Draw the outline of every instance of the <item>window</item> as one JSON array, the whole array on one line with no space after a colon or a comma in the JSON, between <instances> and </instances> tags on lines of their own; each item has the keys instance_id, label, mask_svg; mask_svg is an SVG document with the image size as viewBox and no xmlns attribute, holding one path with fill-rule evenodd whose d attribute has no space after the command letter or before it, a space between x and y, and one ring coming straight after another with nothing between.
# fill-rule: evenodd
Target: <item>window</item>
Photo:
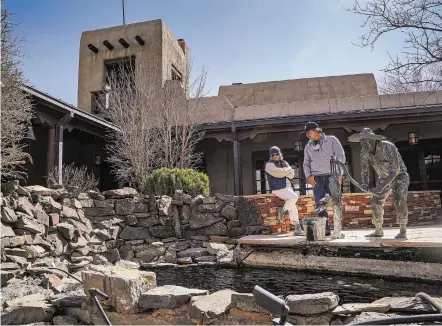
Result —
<instances>
[{"instance_id":1,"label":"window","mask_svg":"<svg viewBox=\"0 0 442 326\"><path fill-rule=\"evenodd\" d=\"M104 62L105 68L105 81L109 86L113 82L128 82L133 85L135 82L135 57L133 56L131 57L126 57L113 60L107 60Z\"/></svg>"},{"instance_id":2,"label":"window","mask_svg":"<svg viewBox=\"0 0 442 326\"><path fill-rule=\"evenodd\" d=\"M424 157L427 176L427 178L430 182L433 181L439 182L442 181L442 168L441 155L439 154L429 154Z\"/></svg>"},{"instance_id":3,"label":"window","mask_svg":"<svg viewBox=\"0 0 442 326\"><path fill-rule=\"evenodd\" d=\"M91 108L91 112L94 114L99 114L103 112L107 107L108 103L108 97L106 92L102 91L98 91L94 92L91 92L91 101L92 99Z\"/></svg>"},{"instance_id":4,"label":"window","mask_svg":"<svg viewBox=\"0 0 442 326\"><path fill-rule=\"evenodd\" d=\"M266 161L264 160L258 160L260 161L256 161L255 165L256 169L255 175L256 187L256 193L259 194L263 194L270 193L270 189L265 171L265 165Z\"/></svg>"},{"instance_id":5,"label":"window","mask_svg":"<svg viewBox=\"0 0 442 326\"><path fill-rule=\"evenodd\" d=\"M182 75L180 71L179 73L179 70L173 65L172 64L171 73L171 79L173 80L177 80L181 82L182 82Z\"/></svg>"}]
</instances>

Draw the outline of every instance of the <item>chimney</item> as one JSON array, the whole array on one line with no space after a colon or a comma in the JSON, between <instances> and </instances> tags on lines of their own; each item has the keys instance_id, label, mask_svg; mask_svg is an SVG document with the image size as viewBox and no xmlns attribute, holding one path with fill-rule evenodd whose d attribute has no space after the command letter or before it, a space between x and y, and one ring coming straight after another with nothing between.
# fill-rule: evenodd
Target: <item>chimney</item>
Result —
<instances>
[{"instance_id":1,"label":"chimney","mask_svg":"<svg viewBox=\"0 0 442 326\"><path fill-rule=\"evenodd\" d=\"M185 39L178 39L178 43L180 47L181 47L184 54L187 55L187 51L188 49L184 40Z\"/></svg>"}]
</instances>

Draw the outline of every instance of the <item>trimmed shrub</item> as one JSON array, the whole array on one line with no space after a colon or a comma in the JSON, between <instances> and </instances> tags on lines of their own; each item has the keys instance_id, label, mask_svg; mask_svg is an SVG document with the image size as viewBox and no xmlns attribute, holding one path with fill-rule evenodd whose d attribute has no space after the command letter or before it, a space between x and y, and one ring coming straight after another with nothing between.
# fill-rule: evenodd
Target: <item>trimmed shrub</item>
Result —
<instances>
[{"instance_id":1,"label":"trimmed shrub","mask_svg":"<svg viewBox=\"0 0 442 326\"><path fill-rule=\"evenodd\" d=\"M147 177L146 186L147 193L159 196L164 195L173 196L176 190L181 190L185 193L190 195L193 197L198 195L209 196L210 192L209 179L207 175L190 169L175 169L161 168L154 171Z\"/></svg>"}]
</instances>

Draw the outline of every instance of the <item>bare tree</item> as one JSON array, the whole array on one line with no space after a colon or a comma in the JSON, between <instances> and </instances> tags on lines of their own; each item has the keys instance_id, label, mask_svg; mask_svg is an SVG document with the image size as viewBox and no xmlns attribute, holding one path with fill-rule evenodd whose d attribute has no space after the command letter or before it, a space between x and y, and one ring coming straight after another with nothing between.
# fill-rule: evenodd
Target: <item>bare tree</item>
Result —
<instances>
[{"instance_id":1,"label":"bare tree","mask_svg":"<svg viewBox=\"0 0 442 326\"><path fill-rule=\"evenodd\" d=\"M26 172L18 169L28 160L32 162L30 155L25 152L26 145L23 141L30 124L32 116L32 107L30 99L20 88L26 81L22 72L22 64L21 59L23 55L21 49L21 44L22 40L13 35L13 25L10 20L11 15L4 6L2 0L1 19L1 171L2 177L9 178L19 178L23 179L27 176Z\"/></svg>"},{"instance_id":2,"label":"bare tree","mask_svg":"<svg viewBox=\"0 0 442 326\"><path fill-rule=\"evenodd\" d=\"M405 36L404 52L395 56L390 56L391 61L384 70L386 82L385 90L398 87L403 90L433 90L442 88L442 0L369 0L362 3L355 0L355 5L348 11L364 16L366 21L361 25L369 30L360 38L359 45L363 47L374 47L379 38L385 34L395 31L402 32Z\"/></svg>"},{"instance_id":3,"label":"bare tree","mask_svg":"<svg viewBox=\"0 0 442 326\"><path fill-rule=\"evenodd\" d=\"M166 81L165 86L161 85L161 72L158 67L147 62L141 62L136 65L123 64L116 70L108 74L106 86L108 90L106 102L102 109L106 118L120 128L121 132L110 132L107 149L109 156L109 161L116 176L120 183L128 183L143 191L146 180L151 171L159 167L178 168L192 168L197 164L200 156L195 151L195 146L202 136L197 127L204 117L204 107L199 100L203 93L205 82L205 70L192 84L188 84L188 73L181 81ZM189 99L187 91L188 87L196 97Z\"/></svg>"}]
</instances>

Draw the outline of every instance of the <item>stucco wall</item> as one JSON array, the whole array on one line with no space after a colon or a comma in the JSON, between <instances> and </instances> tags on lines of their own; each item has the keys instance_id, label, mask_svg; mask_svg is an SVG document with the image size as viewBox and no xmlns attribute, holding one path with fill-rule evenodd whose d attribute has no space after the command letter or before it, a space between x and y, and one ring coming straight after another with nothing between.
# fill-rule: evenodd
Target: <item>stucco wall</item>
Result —
<instances>
[{"instance_id":1,"label":"stucco wall","mask_svg":"<svg viewBox=\"0 0 442 326\"><path fill-rule=\"evenodd\" d=\"M116 59L126 57L135 56L136 68L136 73L138 76L143 71L149 71L143 78L143 82L151 82L160 85L164 84L164 81L171 79L171 67L173 63L185 78L187 71L187 58L178 42L164 24L161 20L150 21L83 32L81 37L80 44L79 74L78 85L78 100L77 107L90 113L91 109L91 92L101 90L104 82L105 74L104 64L105 60ZM113 51L108 49L103 45L103 40L108 40L114 47ZM129 44L129 48L125 48L117 41L123 37ZM88 44L92 44L100 50L97 54L88 49ZM145 42L144 46L139 45L135 38L138 34ZM187 49L186 44L182 45Z\"/></svg>"},{"instance_id":2,"label":"stucco wall","mask_svg":"<svg viewBox=\"0 0 442 326\"><path fill-rule=\"evenodd\" d=\"M266 104L308 101L355 96L377 95L377 85L373 74L358 74L353 75L307 78L302 79L266 82L225 86L220 86L218 94L226 96L235 107L244 106L262 105Z\"/></svg>"}]
</instances>

